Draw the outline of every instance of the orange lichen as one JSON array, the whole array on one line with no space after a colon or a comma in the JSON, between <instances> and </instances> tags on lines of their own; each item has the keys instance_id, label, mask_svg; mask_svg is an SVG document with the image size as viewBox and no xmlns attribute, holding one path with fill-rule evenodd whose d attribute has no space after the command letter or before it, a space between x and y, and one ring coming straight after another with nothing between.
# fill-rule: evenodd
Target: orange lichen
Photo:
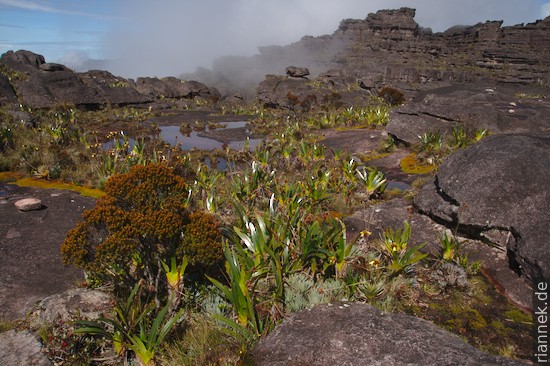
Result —
<instances>
[{"instance_id":1,"label":"orange lichen","mask_svg":"<svg viewBox=\"0 0 550 366\"><path fill-rule=\"evenodd\" d=\"M435 165L431 164L424 164L419 161L417 156L415 153L411 153L406 157L401 160L400 165L402 171L408 174L426 174L431 172L435 169Z\"/></svg>"},{"instance_id":2,"label":"orange lichen","mask_svg":"<svg viewBox=\"0 0 550 366\"><path fill-rule=\"evenodd\" d=\"M83 196L87 196L97 198L104 196L105 194L104 192L98 189L80 186L73 184L63 182L56 180L49 180L26 177L21 179L16 180L16 181L12 183L22 187L33 187L47 189L54 189L69 190L74 191L79 193Z\"/></svg>"}]
</instances>

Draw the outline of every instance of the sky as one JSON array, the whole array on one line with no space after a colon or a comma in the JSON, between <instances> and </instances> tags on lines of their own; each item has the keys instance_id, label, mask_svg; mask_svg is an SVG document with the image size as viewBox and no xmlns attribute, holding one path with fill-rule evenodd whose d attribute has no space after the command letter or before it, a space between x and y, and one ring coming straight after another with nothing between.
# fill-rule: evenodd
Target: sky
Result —
<instances>
[{"instance_id":1,"label":"sky","mask_svg":"<svg viewBox=\"0 0 550 366\"><path fill-rule=\"evenodd\" d=\"M193 71L198 67L210 68L215 58L228 55L250 56L258 52L258 46L285 45L297 41L305 35L317 36L334 32L343 18L364 19L370 13L383 9L416 8L415 22L436 32L443 31L454 25L471 25L489 20L503 20L504 26L532 22L550 15L550 1L546 0L290 0L20 0L0 0L0 54L12 50L26 49L45 56L47 62L58 62L77 69L87 59L110 60L108 70L123 77L176 75Z\"/></svg>"}]
</instances>

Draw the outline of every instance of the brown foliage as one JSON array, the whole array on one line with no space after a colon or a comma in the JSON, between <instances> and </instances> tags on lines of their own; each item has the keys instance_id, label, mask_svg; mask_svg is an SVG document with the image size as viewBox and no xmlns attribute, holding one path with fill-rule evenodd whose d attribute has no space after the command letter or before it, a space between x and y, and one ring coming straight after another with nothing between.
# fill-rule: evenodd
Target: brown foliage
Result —
<instances>
[{"instance_id":1,"label":"brown foliage","mask_svg":"<svg viewBox=\"0 0 550 366\"><path fill-rule=\"evenodd\" d=\"M172 256L183 254L189 255L190 263L200 264L203 259L208 260L207 265L211 265L216 255L222 256L219 227L212 215L203 212L189 213L186 207L186 199L188 195L188 187L182 178L173 173L172 169L162 164L152 164L147 166L135 165L128 173L114 176L108 180L105 186L106 196L98 200L96 207L84 213L83 220L70 232L61 247L62 256L65 264L73 264L97 278L131 286L141 280L145 280L150 287L157 288L159 282L163 283L164 277L159 269L160 259L169 263ZM195 238L191 245L187 237Z\"/></svg>"},{"instance_id":2,"label":"brown foliage","mask_svg":"<svg viewBox=\"0 0 550 366\"><path fill-rule=\"evenodd\" d=\"M399 105L403 103L405 101L405 97L403 93L399 90L395 88L391 87L384 87L378 93L380 98L384 99L385 102L393 106Z\"/></svg>"}]
</instances>

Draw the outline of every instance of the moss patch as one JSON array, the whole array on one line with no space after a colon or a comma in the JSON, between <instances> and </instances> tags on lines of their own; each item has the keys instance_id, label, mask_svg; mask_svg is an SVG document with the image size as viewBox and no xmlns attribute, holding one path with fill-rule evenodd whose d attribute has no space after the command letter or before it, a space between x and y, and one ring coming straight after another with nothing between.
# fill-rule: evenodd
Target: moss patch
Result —
<instances>
[{"instance_id":1,"label":"moss patch","mask_svg":"<svg viewBox=\"0 0 550 366\"><path fill-rule=\"evenodd\" d=\"M429 320L453 333L457 334L474 346L487 352L507 357L523 359L529 359L532 349L532 320L530 316L517 308L501 295L481 276L473 276L467 289L455 288L438 295L430 296L425 307L410 307L407 312Z\"/></svg>"},{"instance_id":2,"label":"moss patch","mask_svg":"<svg viewBox=\"0 0 550 366\"><path fill-rule=\"evenodd\" d=\"M104 196L105 194L104 192L98 189L80 186L74 184L66 183L58 181L51 181L39 179L31 178L27 177L15 181L12 183L22 187L33 187L47 189L54 189L69 190L74 191L79 193L83 196L87 196L97 198Z\"/></svg>"},{"instance_id":3,"label":"moss patch","mask_svg":"<svg viewBox=\"0 0 550 366\"><path fill-rule=\"evenodd\" d=\"M400 165L402 171L408 174L427 174L431 172L435 169L435 166L430 164L423 164L419 161L417 156L415 153L411 153L406 157L401 160Z\"/></svg>"}]
</instances>

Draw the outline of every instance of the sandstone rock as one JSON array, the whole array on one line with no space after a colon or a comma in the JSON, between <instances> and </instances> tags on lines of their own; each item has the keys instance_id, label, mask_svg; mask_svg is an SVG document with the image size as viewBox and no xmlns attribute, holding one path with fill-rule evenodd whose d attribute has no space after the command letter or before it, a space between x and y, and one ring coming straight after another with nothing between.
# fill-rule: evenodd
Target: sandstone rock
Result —
<instances>
[{"instance_id":1,"label":"sandstone rock","mask_svg":"<svg viewBox=\"0 0 550 366\"><path fill-rule=\"evenodd\" d=\"M471 236L496 245L508 252L510 262L516 270L530 279L537 280L550 278L550 243L548 239L548 220L547 212L550 205L550 196L547 186L550 179L550 138L534 137L522 135L502 135L488 137L477 144L456 152L444 160L440 166L434 181L424 186L413 202L421 211L453 228L460 224L459 229Z\"/></svg>"},{"instance_id":2,"label":"sandstone rock","mask_svg":"<svg viewBox=\"0 0 550 366\"><path fill-rule=\"evenodd\" d=\"M52 366L46 355L41 352L41 345L40 343L33 334L27 331L18 332L14 330L11 330L0 334L0 365L39 366Z\"/></svg>"},{"instance_id":3,"label":"sandstone rock","mask_svg":"<svg viewBox=\"0 0 550 366\"><path fill-rule=\"evenodd\" d=\"M254 364L260 366L311 365L322 366L327 365L391 365L395 366L408 365L438 366L445 365L522 365L519 362L483 353L459 338L425 320L402 314L384 313L374 307L364 304L341 304L330 306L319 306L311 310L306 310L290 315L285 321L259 342L252 352Z\"/></svg>"},{"instance_id":4,"label":"sandstone rock","mask_svg":"<svg viewBox=\"0 0 550 366\"><path fill-rule=\"evenodd\" d=\"M14 204L17 209L24 212L42 209L43 205L41 200L37 198L27 198L16 201Z\"/></svg>"},{"instance_id":5,"label":"sandstone rock","mask_svg":"<svg viewBox=\"0 0 550 366\"><path fill-rule=\"evenodd\" d=\"M294 77L305 77L309 75L310 75L309 69L304 67L288 66L285 71L287 76Z\"/></svg>"}]
</instances>

